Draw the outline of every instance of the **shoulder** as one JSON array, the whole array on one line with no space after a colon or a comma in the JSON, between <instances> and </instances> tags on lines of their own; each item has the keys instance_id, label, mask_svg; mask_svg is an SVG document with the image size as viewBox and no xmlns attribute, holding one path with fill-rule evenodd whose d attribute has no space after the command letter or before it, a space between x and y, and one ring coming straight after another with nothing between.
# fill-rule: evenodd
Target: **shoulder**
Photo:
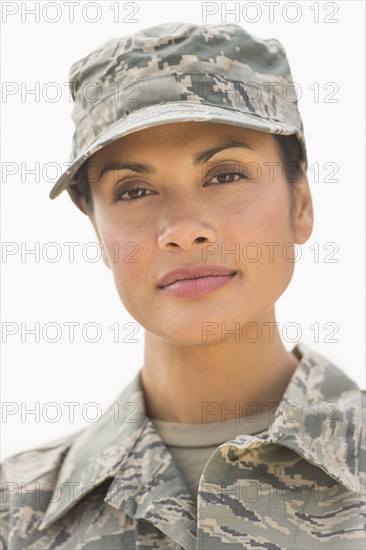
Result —
<instances>
[{"instance_id":1,"label":"shoulder","mask_svg":"<svg viewBox=\"0 0 366 550\"><path fill-rule=\"evenodd\" d=\"M359 451L357 459L358 459L358 473L361 485L365 491L366 487L366 392L365 388L360 390L361 398L361 409L360 413L361 417L361 428L359 445L358 447Z\"/></svg>"},{"instance_id":2,"label":"shoulder","mask_svg":"<svg viewBox=\"0 0 366 550\"><path fill-rule=\"evenodd\" d=\"M59 468L66 452L77 438L84 430L85 428L72 433L50 441L40 446L24 450L15 454L5 458L0 465L1 490L4 490L4 483L10 483L14 484L29 483L38 479L44 475Z\"/></svg>"},{"instance_id":3,"label":"shoulder","mask_svg":"<svg viewBox=\"0 0 366 550\"><path fill-rule=\"evenodd\" d=\"M39 511L40 506L47 506L47 499L36 499L37 505L31 506L26 498L28 488L34 488L34 483L46 487L48 483L54 483L64 458L70 447L84 429L51 441L41 446L28 449L5 458L0 465L0 513L2 525L0 540L0 548L7 549L10 535L13 528L20 519L19 511L27 505L28 511L32 510L31 516L33 520Z\"/></svg>"},{"instance_id":4,"label":"shoulder","mask_svg":"<svg viewBox=\"0 0 366 550\"><path fill-rule=\"evenodd\" d=\"M362 398L363 408L366 408L366 389L361 389L360 392L361 390Z\"/></svg>"}]
</instances>

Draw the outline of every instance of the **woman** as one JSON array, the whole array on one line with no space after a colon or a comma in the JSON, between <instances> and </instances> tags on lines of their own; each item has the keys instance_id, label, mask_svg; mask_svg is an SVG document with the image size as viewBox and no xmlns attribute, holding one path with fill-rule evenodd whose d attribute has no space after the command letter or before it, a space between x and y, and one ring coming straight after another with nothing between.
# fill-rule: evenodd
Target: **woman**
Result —
<instances>
[{"instance_id":1,"label":"woman","mask_svg":"<svg viewBox=\"0 0 366 550\"><path fill-rule=\"evenodd\" d=\"M306 175L307 161L302 122L291 89L291 75L284 50L276 40L258 40L236 25L198 25L176 22L146 29L128 37L109 41L72 66L70 74L75 129L71 166L50 192L53 199L66 189L79 209L90 218L123 305L145 330L144 366L96 424L46 446L14 455L4 463L4 547L75 549L118 548L170 549L245 548L363 548L364 535L362 517L365 467L361 412L366 394L337 367L301 342L289 353L284 347L274 305L291 281L296 259L296 246L305 243L311 234L313 221L312 201Z\"/></svg>"}]
</instances>

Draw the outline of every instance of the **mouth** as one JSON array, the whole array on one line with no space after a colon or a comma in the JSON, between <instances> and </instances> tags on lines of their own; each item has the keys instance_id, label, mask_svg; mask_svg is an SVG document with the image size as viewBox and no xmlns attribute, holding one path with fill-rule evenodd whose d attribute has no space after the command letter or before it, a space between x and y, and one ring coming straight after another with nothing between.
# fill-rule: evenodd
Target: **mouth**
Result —
<instances>
[{"instance_id":1,"label":"mouth","mask_svg":"<svg viewBox=\"0 0 366 550\"><path fill-rule=\"evenodd\" d=\"M197 297L208 294L228 284L235 276L237 272L233 272L214 274L209 274L198 276L181 278L173 280L172 282L158 287L161 291L167 294L178 297Z\"/></svg>"},{"instance_id":2,"label":"mouth","mask_svg":"<svg viewBox=\"0 0 366 550\"><path fill-rule=\"evenodd\" d=\"M195 266L183 267L174 269L166 273L159 279L158 288L164 288L180 281L195 281L199 279L213 277L222 277L233 276L237 271L219 266L203 264Z\"/></svg>"}]
</instances>

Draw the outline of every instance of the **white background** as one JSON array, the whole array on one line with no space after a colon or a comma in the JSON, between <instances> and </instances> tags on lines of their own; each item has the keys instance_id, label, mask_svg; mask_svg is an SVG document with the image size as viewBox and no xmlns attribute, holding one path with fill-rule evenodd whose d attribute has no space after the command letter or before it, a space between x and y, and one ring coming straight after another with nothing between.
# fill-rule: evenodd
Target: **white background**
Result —
<instances>
[{"instance_id":1,"label":"white background","mask_svg":"<svg viewBox=\"0 0 366 550\"><path fill-rule=\"evenodd\" d=\"M118 322L121 329L121 341L129 333L121 327L132 319L121 304L110 272L101 261L95 263L84 260L80 251L86 243L96 241L90 222L73 204L65 191L54 202L47 198L57 172L51 170L37 182L34 175L22 176L21 163L28 168L53 162L62 166L69 158L73 128L70 99L65 85L70 65L110 38L128 35L146 27L170 21L202 22L202 2L138 2L137 23L122 21L133 9L119 2L119 22L113 22L118 2L99 2L101 18L92 24L97 14L91 2L80 2L75 5L75 22L69 22L69 11L64 2L58 2L60 20L54 23L57 13L54 2L43 12L46 2L40 2L40 21L26 11L35 7L35 2L2 2L2 82L15 82L20 91L2 99L2 242L33 248L39 243L41 254L39 263L31 254L23 262L20 252L2 259L2 324L4 341L4 323L14 323L20 330L2 344L2 400L19 408L19 412L7 418L2 427L2 457L36 446L88 425L97 411L92 407L82 416L82 406L96 401L104 411L143 364L143 327L135 335L138 343L114 343L110 326ZM302 329L301 339L334 362L364 389L364 185L364 65L364 30L365 4L361 1L332 2L302 2L280 2L276 7L274 21L270 22L268 6L261 2L240 2L240 18L219 12L207 18L207 23L236 22L259 38L278 38L286 49L294 81L300 84L302 92L299 105L304 123L310 167L319 162L320 179L314 182L314 170L308 173L315 207L315 229L296 267L293 281L277 304L277 318L280 323L296 322ZM21 342L21 322L29 328L39 321L41 328L48 322L57 322L64 330L58 343L49 343L42 336L38 344L32 335ZM38 418L31 414L22 419L20 411L34 408L37 402L41 410L50 401L62 405L62 417L57 423L50 422L56 410L51 408ZM81 327L90 322L98 322L103 332L98 343L88 343L81 337ZM326 263L324 245L332 241L339 245L338 263ZM62 98L54 103L48 100L45 85L55 81L63 90ZM62 258L56 263L47 260L55 251L50 249L42 256L43 247L50 242L60 243ZM330 331L322 328L327 321L339 325L338 343L324 342ZM323 167L328 161L339 165L338 182L326 182L323 178L331 173ZM37 81L47 97L21 96L21 88L34 88ZM332 89L322 89L329 81L339 85L335 103L323 102ZM70 343L64 322L80 322L74 343ZM13 176L4 177L4 162L18 164L19 172ZM70 262L65 242L78 242L74 263ZM77 402L75 421L71 422L65 402ZM316 343L310 327L319 322L321 339ZM319 82L320 101L315 101L313 85ZM319 243L319 262L314 261L314 243ZM262 10L262 15L255 23L256 13L254 3ZM299 21L291 23L300 7L302 12ZM18 12L6 18L5 9ZM286 348L291 349L296 343L285 341ZM327 16L340 22L323 22ZM316 8L319 12L319 22L314 21ZM227 8L233 8L235 2L227 2ZM339 11L332 15L334 5Z\"/></svg>"}]
</instances>

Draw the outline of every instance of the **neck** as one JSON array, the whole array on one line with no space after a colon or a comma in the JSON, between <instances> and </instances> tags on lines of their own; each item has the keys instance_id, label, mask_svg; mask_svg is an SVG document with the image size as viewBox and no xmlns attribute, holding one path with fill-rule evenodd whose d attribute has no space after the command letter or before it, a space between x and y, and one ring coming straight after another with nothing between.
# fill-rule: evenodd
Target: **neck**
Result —
<instances>
[{"instance_id":1,"label":"neck","mask_svg":"<svg viewBox=\"0 0 366 550\"><path fill-rule=\"evenodd\" d=\"M243 338L237 339L233 333L223 343L220 339L214 342L192 346L181 346L158 338L149 332L145 331L145 350L144 365L141 372L141 381L144 392L147 415L152 418L173 422L192 424L207 422L223 421L255 414L279 404L295 370L299 361L292 353L286 351L274 322L274 310L257 322L263 334L256 343Z\"/></svg>"}]
</instances>

